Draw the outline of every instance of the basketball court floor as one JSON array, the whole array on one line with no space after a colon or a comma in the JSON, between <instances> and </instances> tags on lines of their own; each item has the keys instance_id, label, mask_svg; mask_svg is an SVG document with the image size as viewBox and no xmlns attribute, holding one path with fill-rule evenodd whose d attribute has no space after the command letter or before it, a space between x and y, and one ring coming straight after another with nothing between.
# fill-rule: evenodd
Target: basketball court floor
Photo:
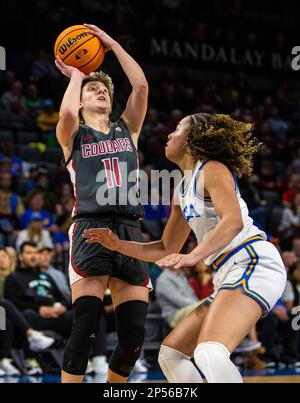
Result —
<instances>
[{"instance_id":1,"label":"basketball court floor","mask_svg":"<svg viewBox=\"0 0 300 403\"><path fill-rule=\"evenodd\" d=\"M300 367L295 369L271 369L255 370L243 371L244 383L300 383ZM43 383L47 384L56 383L60 383L60 376L57 374L48 374L50 375L36 376L6 377L0 378L0 383ZM166 381L165 377L159 369L150 369L147 374L133 374L128 382L132 383L165 383ZM106 379L105 375L94 376L90 375L86 377L85 383L105 383Z\"/></svg>"}]
</instances>

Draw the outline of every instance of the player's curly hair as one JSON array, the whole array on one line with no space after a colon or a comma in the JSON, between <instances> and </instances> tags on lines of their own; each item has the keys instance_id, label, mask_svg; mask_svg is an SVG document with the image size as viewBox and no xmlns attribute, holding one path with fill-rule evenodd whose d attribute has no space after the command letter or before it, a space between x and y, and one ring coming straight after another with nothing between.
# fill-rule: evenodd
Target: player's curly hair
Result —
<instances>
[{"instance_id":1,"label":"player's curly hair","mask_svg":"<svg viewBox=\"0 0 300 403\"><path fill-rule=\"evenodd\" d=\"M254 128L254 124L237 121L228 115L222 114L214 114L198 113L190 116L191 125L187 137L187 144L190 153L195 161L212 159L224 163L228 168L232 170L240 177L244 175L251 175L252 171L252 164L253 156L258 150L261 144L257 139L252 137L252 132Z\"/></svg>"},{"instance_id":2,"label":"player's curly hair","mask_svg":"<svg viewBox=\"0 0 300 403\"><path fill-rule=\"evenodd\" d=\"M114 85L112 80L110 76L107 74L101 71L97 72L93 72L89 74L87 78L86 78L82 81L81 90L81 92L83 88L88 82L97 81L103 83L106 87L110 96L111 104L113 104L114 92ZM80 123L84 123L84 120L80 110L79 115L80 119Z\"/></svg>"}]
</instances>

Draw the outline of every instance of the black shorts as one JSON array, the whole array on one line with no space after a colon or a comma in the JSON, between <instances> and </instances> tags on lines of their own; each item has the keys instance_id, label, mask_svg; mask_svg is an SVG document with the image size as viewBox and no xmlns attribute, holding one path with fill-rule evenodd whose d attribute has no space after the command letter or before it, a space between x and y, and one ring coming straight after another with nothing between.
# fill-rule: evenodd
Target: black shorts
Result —
<instances>
[{"instance_id":1,"label":"black shorts","mask_svg":"<svg viewBox=\"0 0 300 403\"><path fill-rule=\"evenodd\" d=\"M106 249L100 243L92 244L87 244L85 239L82 236L84 230L92 228L109 228L118 235L121 240L144 242L139 219L130 218L130 217L114 215L109 216L103 215L96 217L83 217L75 218L73 223L69 230L70 248L69 276L71 285L83 278L94 276L107 276L118 278L132 285L143 286L152 289L149 273L149 268L148 263L126 256L117 252Z\"/></svg>"}]
</instances>

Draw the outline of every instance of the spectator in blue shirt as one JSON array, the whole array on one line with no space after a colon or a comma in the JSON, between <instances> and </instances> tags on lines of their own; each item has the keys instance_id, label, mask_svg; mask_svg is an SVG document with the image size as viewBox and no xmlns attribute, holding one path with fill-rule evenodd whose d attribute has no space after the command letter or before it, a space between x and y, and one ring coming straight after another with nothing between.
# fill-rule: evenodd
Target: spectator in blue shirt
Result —
<instances>
[{"instance_id":1,"label":"spectator in blue shirt","mask_svg":"<svg viewBox=\"0 0 300 403\"><path fill-rule=\"evenodd\" d=\"M58 228L50 212L43 209L44 205L44 196L43 192L37 191L33 191L30 197L29 202L30 207L26 209L24 213L20 219L21 227L27 229L31 219L33 213L38 213L42 217L43 225L44 229L48 229L52 233L58 232Z\"/></svg>"},{"instance_id":2,"label":"spectator in blue shirt","mask_svg":"<svg viewBox=\"0 0 300 403\"><path fill-rule=\"evenodd\" d=\"M13 191L12 182L12 174L8 172L4 172L1 174L0 181L0 191L3 191L7 196L9 200L9 207L13 215L20 216L24 211L24 206L22 201L20 197Z\"/></svg>"}]
</instances>

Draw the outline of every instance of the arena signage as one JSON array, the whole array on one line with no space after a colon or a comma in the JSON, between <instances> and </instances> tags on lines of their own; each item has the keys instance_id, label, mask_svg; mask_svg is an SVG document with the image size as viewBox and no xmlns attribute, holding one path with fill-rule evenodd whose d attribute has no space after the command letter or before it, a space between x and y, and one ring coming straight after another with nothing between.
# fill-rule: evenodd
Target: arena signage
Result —
<instances>
[{"instance_id":1,"label":"arena signage","mask_svg":"<svg viewBox=\"0 0 300 403\"><path fill-rule=\"evenodd\" d=\"M152 37L150 41L150 53L152 57L159 57L167 59L173 59L182 60L186 63L188 61L198 61L204 64L210 64L224 66L236 66L261 69L266 68L274 70L291 70L291 64L292 58L290 53L283 54L278 52L273 52L257 49L238 48L234 47L228 47L206 43L202 43L183 41Z\"/></svg>"}]
</instances>

